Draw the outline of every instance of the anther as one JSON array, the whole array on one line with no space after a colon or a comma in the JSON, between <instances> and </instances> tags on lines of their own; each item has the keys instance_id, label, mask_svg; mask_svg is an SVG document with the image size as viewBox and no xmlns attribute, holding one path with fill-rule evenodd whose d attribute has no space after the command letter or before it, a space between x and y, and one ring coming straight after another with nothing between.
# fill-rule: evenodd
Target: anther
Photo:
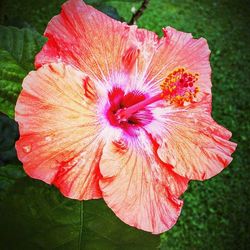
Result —
<instances>
[{"instance_id":1,"label":"anther","mask_svg":"<svg viewBox=\"0 0 250 250\"><path fill-rule=\"evenodd\" d=\"M199 91L199 87L193 86L197 83L199 74L195 73L191 73L186 70L183 68L180 68L176 69L167 76L160 86L162 90L163 96L165 100L170 101L170 103L174 103L178 105L182 105L186 102L193 102L193 100L196 96L196 95Z\"/></svg>"}]
</instances>

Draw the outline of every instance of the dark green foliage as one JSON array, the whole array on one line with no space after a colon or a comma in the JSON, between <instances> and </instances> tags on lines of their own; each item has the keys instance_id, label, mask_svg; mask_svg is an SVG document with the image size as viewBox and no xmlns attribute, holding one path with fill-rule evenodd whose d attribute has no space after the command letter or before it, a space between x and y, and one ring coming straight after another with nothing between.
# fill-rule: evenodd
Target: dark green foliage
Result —
<instances>
[{"instance_id":1,"label":"dark green foliage","mask_svg":"<svg viewBox=\"0 0 250 250\"><path fill-rule=\"evenodd\" d=\"M33 69L34 56L41 48L45 41L45 39L40 34L35 31L30 30L26 28L20 29L13 27L6 27L0 25L0 110L11 117L15 116L14 115L14 106L16 102L17 97L21 89L21 84L23 79L29 71Z\"/></svg>"},{"instance_id":2,"label":"dark green foliage","mask_svg":"<svg viewBox=\"0 0 250 250\"><path fill-rule=\"evenodd\" d=\"M21 66L26 72L28 72L33 69L34 55L36 55L40 50L46 39L40 34L32 30L26 28L18 29L14 27L10 27L0 26L0 48L8 52L9 56L13 58L17 64Z\"/></svg>"},{"instance_id":3,"label":"dark green foliage","mask_svg":"<svg viewBox=\"0 0 250 250\"><path fill-rule=\"evenodd\" d=\"M1 166L0 169L0 206L4 204L4 200L9 194L9 189L15 184L16 180L17 180L25 176L25 174L22 168L22 166L17 164L13 165L8 164L4 166ZM4 226L4 225L1 221L0 223L0 232L2 233ZM2 213L1 215L1 220L2 218ZM0 238L1 240L1 236ZM1 244L0 246L1 248Z\"/></svg>"},{"instance_id":4,"label":"dark green foliage","mask_svg":"<svg viewBox=\"0 0 250 250\"><path fill-rule=\"evenodd\" d=\"M21 0L23 1L15 0L10 1L6 0L2 0L2 10L0 14L0 22L5 25L14 26L21 28L26 27L32 28L38 31L42 34L51 18L56 15L60 12L61 6L65 1L63 0L54 0L50 1L46 0L41 0L37 1L31 0ZM85 3L89 4L110 16L115 19L122 21L123 19L119 14L116 8L113 7L110 3L110 1L104 0L86 0ZM18 11L21 9L23 11Z\"/></svg>"},{"instance_id":5,"label":"dark green foliage","mask_svg":"<svg viewBox=\"0 0 250 250\"><path fill-rule=\"evenodd\" d=\"M189 189L183 196L185 203L180 219L174 228L162 235L161 249L177 250L202 249L250 249L249 234L250 209L249 198L250 170L249 151L250 125L249 116L250 104L249 100L250 76L250 34L249 29L250 17L248 1L218 0L201 1L189 0L151 0L147 10L139 20L137 24L141 27L149 29L161 34L161 28L169 25L186 32L192 32L195 37L205 37L208 41L212 53L211 60L213 71L212 79L213 83L213 116L217 122L225 126L233 132L233 140L239 144L231 165L219 175L210 180L203 182L191 182ZM85 249L77 245L79 241L84 242L86 249L115 249L110 247L108 238L102 247L96 248L93 244L101 240L90 230L101 230L105 233L104 238L116 237L114 246L118 249L130 249L126 243L135 241L134 234L142 242L146 241L144 233L139 234L137 230L131 229L135 234L130 233L129 228L123 229L123 233L117 233L123 223L114 217L108 220L105 217L113 213L97 201L91 201L84 204L61 197L55 189L37 181L26 179L15 180L23 175L20 168L10 165L0 168L0 200L6 200L1 204L0 239L0 248L7 249L37 249L43 248L48 249L54 248L63 249ZM42 33L51 17L60 12L60 6L65 0L3 0L1 3L0 22L5 25L9 24L19 27L29 27ZM32 58L26 66L13 54L0 42L0 88L0 110L13 116L14 105L22 79L32 65ZM129 21L132 14L130 10L132 6L138 7L140 3L131 1L102 1L118 10L119 14ZM80 226L80 218L94 218L87 214L88 209L94 211L106 211L101 221L106 219L106 223L92 225L87 220L84 227ZM116 221L119 225L109 230L112 221ZM142 249L143 244L138 243L133 249ZM62 246L58 246L60 237L65 242ZM92 0L92 4L99 5L99 0ZM148 249L157 249L152 245L148 245ZM24 235L29 235L28 240L24 240ZM79 215L73 218L71 212ZM85 229L89 238L84 237ZM55 204L62 204L57 209ZM17 241L19 247L14 247ZM36 237L39 233L40 241ZM156 243L153 238L150 242ZM49 246L43 245L50 242ZM49 206L55 206L54 210ZM71 228L68 232L67 226Z\"/></svg>"},{"instance_id":6,"label":"dark green foliage","mask_svg":"<svg viewBox=\"0 0 250 250\"><path fill-rule=\"evenodd\" d=\"M1 227L5 226L0 235L0 249L37 249L61 249L72 250L76 249L117 250L124 249L135 250L139 249L143 250L156 249L159 244L159 237L136 229L128 226L118 219L102 200L95 200L83 202L65 198L60 194L58 190L41 182L26 177L18 180L9 188L8 193L12 195L4 198L4 203L0 204L1 223ZM1 197L1 188L0 190L0 199Z\"/></svg>"},{"instance_id":7,"label":"dark green foliage","mask_svg":"<svg viewBox=\"0 0 250 250\"><path fill-rule=\"evenodd\" d=\"M121 21L125 21L124 20L119 14L116 8L112 7L113 6L108 5L105 3L101 3L94 5L97 9L101 11L114 19Z\"/></svg>"},{"instance_id":8,"label":"dark green foliage","mask_svg":"<svg viewBox=\"0 0 250 250\"><path fill-rule=\"evenodd\" d=\"M13 119L11 119L6 115L0 112L0 136L1 134L0 141L0 167L7 164L12 163L18 163L15 147L15 141L19 138L18 125Z\"/></svg>"}]
</instances>

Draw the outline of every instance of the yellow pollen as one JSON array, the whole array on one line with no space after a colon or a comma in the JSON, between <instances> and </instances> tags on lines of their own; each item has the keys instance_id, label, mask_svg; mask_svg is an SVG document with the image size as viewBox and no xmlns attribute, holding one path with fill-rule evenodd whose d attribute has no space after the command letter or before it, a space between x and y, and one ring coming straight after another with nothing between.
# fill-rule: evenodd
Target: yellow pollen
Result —
<instances>
[{"instance_id":1,"label":"yellow pollen","mask_svg":"<svg viewBox=\"0 0 250 250\"><path fill-rule=\"evenodd\" d=\"M199 91L199 87L195 86L197 83L199 75L198 73L191 73L181 67L176 69L169 74L160 85L160 86L162 90L162 95L165 100L170 101L170 103L173 103L181 106L186 102L193 102L194 99Z\"/></svg>"}]
</instances>

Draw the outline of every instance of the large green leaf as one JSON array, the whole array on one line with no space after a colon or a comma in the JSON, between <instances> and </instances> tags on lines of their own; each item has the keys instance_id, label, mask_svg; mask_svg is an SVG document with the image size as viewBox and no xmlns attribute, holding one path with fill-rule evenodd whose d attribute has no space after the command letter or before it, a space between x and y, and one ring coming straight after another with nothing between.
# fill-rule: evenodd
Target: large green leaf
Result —
<instances>
[{"instance_id":1,"label":"large green leaf","mask_svg":"<svg viewBox=\"0 0 250 250\"><path fill-rule=\"evenodd\" d=\"M23 29L19 29L11 27L0 26L0 111L12 117L14 116L14 107L18 94L20 93L22 80L29 71L33 69L34 56L41 48L45 40L40 34L34 31L25 28Z\"/></svg>"},{"instance_id":2,"label":"large green leaf","mask_svg":"<svg viewBox=\"0 0 250 250\"><path fill-rule=\"evenodd\" d=\"M80 249L114 250L117 249L135 250L140 249L156 249L159 245L160 241L159 237L136 229L129 226L120 221L106 205L102 200L95 200L82 202L65 198L54 188L41 182L25 177L16 182L9 190L9 195L5 197L0 206L1 221L0 238L0 249L67 249L71 250Z\"/></svg>"}]
</instances>

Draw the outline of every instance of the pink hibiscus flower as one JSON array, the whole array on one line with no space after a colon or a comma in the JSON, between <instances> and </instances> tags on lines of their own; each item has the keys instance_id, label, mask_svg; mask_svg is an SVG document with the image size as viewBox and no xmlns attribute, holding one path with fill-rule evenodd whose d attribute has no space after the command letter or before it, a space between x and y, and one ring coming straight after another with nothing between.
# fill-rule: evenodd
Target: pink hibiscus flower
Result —
<instances>
[{"instance_id":1,"label":"pink hibiscus flower","mask_svg":"<svg viewBox=\"0 0 250 250\"><path fill-rule=\"evenodd\" d=\"M24 169L29 176L57 186L64 195L73 199L84 200L102 198L120 219L132 226L157 234L170 229L176 222L183 204L179 197L186 190L189 179L204 180L217 174L231 162L231 156L237 145L229 140L231 133L216 123L211 117L211 70L209 62L210 52L205 39L193 39L191 35L168 27L164 29L164 37L159 39L155 33L116 21L78 0L70 0L63 5L62 12L51 20L44 35L49 38L42 50L36 57L37 71L33 71L24 79L23 88L16 105L16 117L20 130L20 138L16 144L19 159L23 162Z\"/></svg>"}]
</instances>

